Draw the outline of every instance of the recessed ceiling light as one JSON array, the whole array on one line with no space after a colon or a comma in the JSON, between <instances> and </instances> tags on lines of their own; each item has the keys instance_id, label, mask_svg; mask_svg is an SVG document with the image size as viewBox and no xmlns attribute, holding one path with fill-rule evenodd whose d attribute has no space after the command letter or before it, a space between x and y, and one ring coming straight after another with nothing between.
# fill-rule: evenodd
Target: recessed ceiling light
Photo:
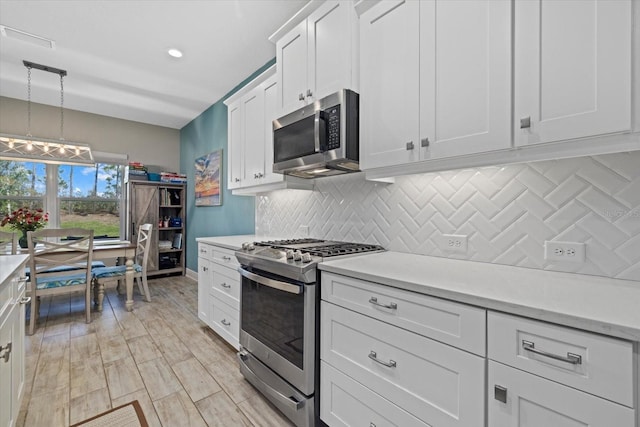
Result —
<instances>
[{"instance_id":1,"label":"recessed ceiling light","mask_svg":"<svg viewBox=\"0 0 640 427\"><path fill-rule=\"evenodd\" d=\"M183 55L183 53L179 50L175 48L170 48L172 49L168 49L168 54L173 57L176 58L181 58Z\"/></svg>"}]
</instances>

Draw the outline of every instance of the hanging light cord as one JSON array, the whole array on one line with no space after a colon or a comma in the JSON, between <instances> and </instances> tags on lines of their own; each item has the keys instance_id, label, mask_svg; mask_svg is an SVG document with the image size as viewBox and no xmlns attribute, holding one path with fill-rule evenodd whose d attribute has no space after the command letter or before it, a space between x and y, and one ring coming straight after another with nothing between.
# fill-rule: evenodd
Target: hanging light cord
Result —
<instances>
[{"instance_id":1,"label":"hanging light cord","mask_svg":"<svg viewBox=\"0 0 640 427\"><path fill-rule=\"evenodd\" d=\"M31 74L32 68L31 66L27 66L28 74L28 106L27 104L28 110L28 116L27 137L31 137L31 83Z\"/></svg>"},{"instance_id":2,"label":"hanging light cord","mask_svg":"<svg viewBox=\"0 0 640 427\"><path fill-rule=\"evenodd\" d=\"M61 72L60 75L60 86L61 90L60 95L60 140L64 142L64 107L63 109L64 103L64 87L63 80L64 76Z\"/></svg>"}]
</instances>

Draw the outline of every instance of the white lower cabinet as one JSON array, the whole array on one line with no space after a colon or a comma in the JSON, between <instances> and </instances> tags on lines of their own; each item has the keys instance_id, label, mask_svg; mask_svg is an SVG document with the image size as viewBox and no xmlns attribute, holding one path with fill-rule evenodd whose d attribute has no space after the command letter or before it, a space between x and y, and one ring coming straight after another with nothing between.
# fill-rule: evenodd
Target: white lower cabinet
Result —
<instances>
[{"instance_id":1,"label":"white lower cabinet","mask_svg":"<svg viewBox=\"0 0 640 427\"><path fill-rule=\"evenodd\" d=\"M631 342L516 316L493 312L489 312L487 325L489 366L488 375L488 425L492 427L514 427L543 426L563 427L578 426L603 427L634 427L636 423L634 388L634 361L633 346Z\"/></svg>"},{"instance_id":2,"label":"white lower cabinet","mask_svg":"<svg viewBox=\"0 0 640 427\"><path fill-rule=\"evenodd\" d=\"M493 361L489 361L488 390L488 425L492 427L539 427L543 426L564 427L584 426L597 427L635 427L635 413L633 409L623 406L514 368L509 367Z\"/></svg>"},{"instance_id":3,"label":"white lower cabinet","mask_svg":"<svg viewBox=\"0 0 640 427\"><path fill-rule=\"evenodd\" d=\"M485 358L435 340L427 335L423 326L416 324L417 334L406 320L390 318L381 321L324 300L321 303L321 419L331 425L359 425L366 420L377 427L387 425L412 425L481 427L485 425ZM407 304L415 293L402 291L405 295L383 301L399 314L414 309ZM323 273L323 299L329 295L325 284L337 280L336 276L329 278ZM425 318L430 315L426 305L423 309ZM350 399L355 403L345 406ZM404 327L396 325L397 319ZM484 337L484 329L480 333Z\"/></svg>"},{"instance_id":4,"label":"white lower cabinet","mask_svg":"<svg viewBox=\"0 0 640 427\"><path fill-rule=\"evenodd\" d=\"M238 264L233 250L204 243L199 243L198 274L198 306L199 318L204 322L233 347L239 349L240 276L237 270Z\"/></svg>"},{"instance_id":5,"label":"white lower cabinet","mask_svg":"<svg viewBox=\"0 0 640 427\"><path fill-rule=\"evenodd\" d=\"M0 283L0 427L10 427L16 425L21 402L24 393L25 375L25 302L24 298L26 289L25 282L20 280L24 264L4 283Z\"/></svg>"}]
</instances>

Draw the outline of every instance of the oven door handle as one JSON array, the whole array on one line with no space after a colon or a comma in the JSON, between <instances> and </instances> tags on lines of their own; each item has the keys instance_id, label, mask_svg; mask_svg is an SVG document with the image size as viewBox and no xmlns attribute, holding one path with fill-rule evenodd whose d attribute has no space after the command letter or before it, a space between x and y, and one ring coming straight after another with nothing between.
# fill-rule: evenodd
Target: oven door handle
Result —
<instances>
[{"instance_id":1,"label":"oven door handle","mask_svg":"<svg viewBox=\"0 0 640 427\"><path fill-rule=\"evenodd\" d=\"M303 287L301 286L264 277L254 273L248 271L240 267L237 269L242 276L261 284L272 288L284 291L290 293L295 294L299 294L303 293Z\"/></svg>"}]
</instances>

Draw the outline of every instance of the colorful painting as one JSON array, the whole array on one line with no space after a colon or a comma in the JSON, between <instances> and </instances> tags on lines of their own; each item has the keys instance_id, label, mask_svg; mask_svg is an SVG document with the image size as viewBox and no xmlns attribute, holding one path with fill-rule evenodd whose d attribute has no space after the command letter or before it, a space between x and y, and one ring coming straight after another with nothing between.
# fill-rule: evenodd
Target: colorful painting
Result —
<instances>
[{"instance_id":1,"label":"colorful painting","mask_svg":"<svg viewBox=\"0 0 640 427\"><path fill-rule=\"evenodd\" d=\"M221 206L222 202L221 195L221 184L222 150L218 150L195 160L195 206Z\"/></svg>"}]
</instances>

